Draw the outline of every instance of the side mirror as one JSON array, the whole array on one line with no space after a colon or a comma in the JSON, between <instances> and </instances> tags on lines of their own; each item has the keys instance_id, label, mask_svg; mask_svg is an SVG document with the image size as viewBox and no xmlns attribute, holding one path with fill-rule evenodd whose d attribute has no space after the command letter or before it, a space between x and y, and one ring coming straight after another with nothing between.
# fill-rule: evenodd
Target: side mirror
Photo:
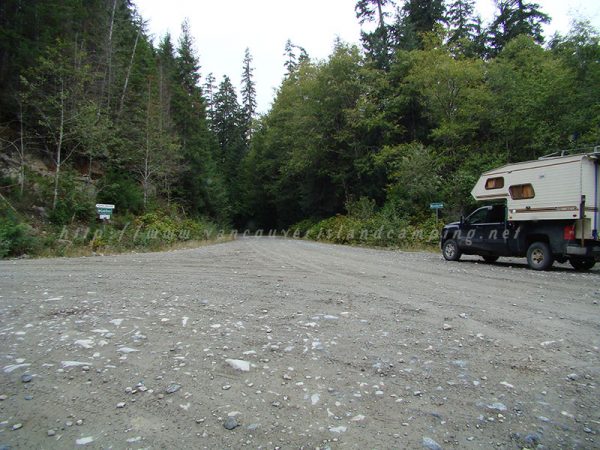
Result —
<instances>
[{"instance_id":1,"label":"side mirror","mask_svg":"<svg viewBox=\"0 0 600 450\"><path fill-rule=\"evenodd\" d=\"M465 219L464 215L461 215L460 220L460 224L462 227L465 223Z\"/></svg>"}]
</instances>

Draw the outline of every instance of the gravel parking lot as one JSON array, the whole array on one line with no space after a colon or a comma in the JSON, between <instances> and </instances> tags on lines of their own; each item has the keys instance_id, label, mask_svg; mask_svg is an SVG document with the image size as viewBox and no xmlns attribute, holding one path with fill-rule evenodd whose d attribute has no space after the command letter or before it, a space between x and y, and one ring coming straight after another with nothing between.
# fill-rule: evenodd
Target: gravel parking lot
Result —
<instances>
[{"instance_id":1,"label":"gravel parking lot","mask_svg":"<svg viewBox=\"0 0 600 450\"><path fill-rule=\"evenodd\" d=\"M549 448L600 448L600 410L600 297L599 272L578 273L564 265L547 272L530 271L523 260L505 260L489 265L474 257L452 264L437 254L376 250L272 238L249 238L192 250L96 257L0 261L0 448L242 448Z\"/></svg>"}]
</instances>

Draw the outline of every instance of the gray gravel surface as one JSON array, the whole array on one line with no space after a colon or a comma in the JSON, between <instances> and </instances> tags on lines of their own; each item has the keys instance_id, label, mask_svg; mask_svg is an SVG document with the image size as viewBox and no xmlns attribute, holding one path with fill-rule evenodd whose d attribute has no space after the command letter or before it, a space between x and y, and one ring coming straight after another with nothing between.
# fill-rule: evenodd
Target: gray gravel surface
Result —
<instances>
[{"instance_id":1,"label":"gray gravel surface","mask_svg":"<svg viewBox=\"0 0 600 450\"><path fill-rule=\"evenodd\" d=\"M0 448L251 448L600 448L600 439L600 351L600 273L578 273L564 266L544 273L528 270L523 260L508 260L490 265L472 257L456 263L445 262L438 254L397 252L327 245L305 241L249 238L193 250L85 258L0 261Z\"/></svg>"}]
</instances>

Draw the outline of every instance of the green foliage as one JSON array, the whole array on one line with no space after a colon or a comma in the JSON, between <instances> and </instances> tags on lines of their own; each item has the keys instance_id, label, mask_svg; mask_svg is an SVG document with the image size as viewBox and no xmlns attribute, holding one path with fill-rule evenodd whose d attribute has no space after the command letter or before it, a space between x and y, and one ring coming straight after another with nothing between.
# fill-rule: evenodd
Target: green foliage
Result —
<instances>
[{"instance_id":1,"label":"green foliage","mask_svg":"<svg viewBox=\"0 0 600 450\"><path fill-rule=\"evenodd\" d=\"M30 252L36 248L37 244L35 237L31 234L31 228L27 225L21 222L10 208L0 199L0 258L11 256L18 256Z\"/></svg>"},{"instance_id":2,"label":"green foliage","mask_svg":"<svg viewBox=\"0 0 600 450\"><path fill-rule=\"evenodd\" d=\"M76 175L72 172L68 172L61 177L58 188L58 198L55 207L49 211L48 218L50 222L56 225L63 225L74 222L87 221L92 220L95 216L95 210L93 198L90 192L77 182Z\"/></svg>"},{"instance_id":3,"label":"green foliage","mask_svg":"<svg viewBox=\"0 0 600 450\"><path fill-rule=\"evenodd\" d=\"M376 209L376 202L368 197L362 197L355 201L347 201L345 206L348 216L360 220L367 220L373 217L375 213Z\"/></svg>"},{"instance_id":4,"label":"green foliage","mask_svg":"<svg viewBox=\"0 0 600 450\"><path fill-rule=\"evenodd\" d=\"M494 20L491 25L489 31L490 47L490 53L495 55L499 52L512 40L520 36L527 36L533 39L536 43L541 44L544 42L542 31L542 25L550 22L550 17L541 11L538 4L519 0L500 0L496 2L498 10Z\"/></svg>"},{"instance_id":5,"label":"green foliage","mask_svg":"<svg viewBox=\"0 0 600 450\"><path fill-rule=\"evenodd\" d=\"M507 160L514 161L533 159L565 144L574 130L569 129L569 121L564 119L576 108L571 93L575 91L575 74L564 62L539 46L529 37L522 35L510 42L488 68L488 85L491 93L487 108L490 119L492 133L496 135L500 144L498 150L504 147Z\"/></svg>"},{"instance_id":6,"label":"green foliage","mask_svg":"<svg viewBox=\"0 0 600 450\"><path fill-rule=\"evenodd\" d=\"M119 212L123 212L140 213L143 208L143 193L139 184L129 174L116 170L112 170L102 180L97 197L97 202L102 203L115 204Z\"/></svg>"},{"instance_id":7,"label":"green foliage","mask_svg":"<svg viewBox=\"0 0 600 450\"><path fill-rule=\"evenodd\" d=\"M485 116L485 105L488 95L484 81L485 66L481 60L463 59L459 60L452 58L448 48L443 46L435 35L429 35L432 39L431 48L415 52L414 63L406 79L411 86L419 96L420 102L425 107L425 113L432 123L431 137L436 141L446 146L455 147L462 143L471 141L478 131Z\"/></svg>"},{"instance_id":8,"label":"green foliage","mask_svg":"<svg viewBox=\"0 0 600 450\"><path fill-rule=\"evenodd\" d=\"M475 0L454 0L447 4L446 19L449 34L448 41L449 47L453 48L453 53L461 56L473 57L484 53L481 19L475 12Z\"/></svg>"},{"instance_id":9,"label":"green foliage","mask_svg":"<svg viewBox=\"0 0 600 450\"><path fill-rule=\"evenodd\" d=\"M321 221L315 224L303 233L304 223L300 223L291 227L291 231L300 230L302 236L310 239L340 244L345 244L414 249L434 248L439 242L439 232L438 225L433 217L420 222L412 223L390 213L386 210L382 210L366 220L355 217L338 215Z\"/></svg>"},{"instance_id":10,"label":"green foliage","mask_svg":"<svg viewBox=\"0 0 600 450\"><path fill-rule=\"evenodd\" d=\"M424 147L420 144L414 143L390 147L385 147L382 152L375 156L375 164L386 168L388 175L387 201L397 212L402 217L422 217L428 210L430 202L439 201L439 192L442 185L442 180L440 172L441 166L439 158L432 149Z\"/></svg>"}]
</instances>

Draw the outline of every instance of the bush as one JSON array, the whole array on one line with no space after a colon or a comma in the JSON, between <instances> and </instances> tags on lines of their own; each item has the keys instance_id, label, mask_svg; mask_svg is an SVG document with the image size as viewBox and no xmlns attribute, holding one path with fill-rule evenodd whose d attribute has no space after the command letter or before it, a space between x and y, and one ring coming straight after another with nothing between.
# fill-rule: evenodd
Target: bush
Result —
<instances>
[{"instance_id":1,"label":"bush","mask_svg":"<svg viewBox=\"0 0 600 450\"><path fill-rule=\"evenodd\" d=\"M376 207L376 202L366 197L361 197L359 200L355 201L350 200L345 203L345 208L349 216L361 220L367 220L373 217L375 213Z\"/></svg>"},{"instance_id":2,"label":"bush","mask_svg":"<svg viewBox=\"0 0 600 450\"><path fill-rule=\"evenodd\" d=\"M132 179L130 175L115 171L111 171L105 176L96 200L100 203L105 203L114 204L119 211L125 212L140 213L143 209L143 193L139 183Z\"/></svg>"},{"instance_id":3,"label":"bush","mask_svg":"<svg viewBox=\"0 0 600 450\"><path fill-rule=\"evenodd\" d=\"M298 230L298 231L301 235L305 235L313 226L319 222L318 220L309 218L310 219L305 219L297 223L290 227L288 228L290 229L292 234Z\"/></svg>"},{"instance_id":4,"label":"bush","mask_svg":"<svg viewBox=\"0 0 600 450\"><path fill-rule=\"evenodd\" d=\"M55 207L49 212L48 218L52 224L59 225L65 225L72 222L81 221L91 221L95 216L95 211L93 199L91 193L82 188L81 184L76 182L76 174L73 172L65 172L60 179L59 188L59 195ZM53 193L46 192L46 198L52 198ZM46 185L46 191L52 190L52 186Z\"/></svg>"},{"instance_id":5,"label":"bush","mask_svg":"<svg viewBox=\"0 0 600 450\"><path fill-rule=\"evenodd\" d=\"M0 209L0 259L9 256L18 256L33 250L36 242L30 231L30 227L20 222L14 213L7 207L1 204Z\"/></svg>"},{"instance_id":6,"label":"bush","mask_svg":"<svg viewBox=\"0 0 600 450\"><path fill-rule=\"evenodd\" d=\"M439 240L439 225L433 217L421 218L415 218L413 222L398 215L394 207L388 203L379 211L374 211L374 203L366 199L361 199L357 207L353 206L348 210L353 212L346 216L338 215L321 221L311 226L304 234L306 238L342 244L350 244L376 246L387 246L401 248L416 249L435 247ZM300 228L302 222L291 229Z\"/></svg>"}]
</instances>

